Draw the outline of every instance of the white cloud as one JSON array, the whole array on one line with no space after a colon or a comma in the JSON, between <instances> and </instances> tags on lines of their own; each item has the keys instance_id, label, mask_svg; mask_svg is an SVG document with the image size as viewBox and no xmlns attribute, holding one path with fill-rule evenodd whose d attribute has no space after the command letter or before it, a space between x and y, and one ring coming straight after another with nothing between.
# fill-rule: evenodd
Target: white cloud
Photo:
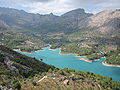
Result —
<instances>
[{"instance_id":1,"label":"white cloud","mask_svg":"<svg viewBox=\"0 0 120 90\"><path fill-rule=\"evenodd\" d=\"M53 0L55 1L51 1L48 3L37 2L36 4L36 2L27 4L24 4L21 6L25 7L29 7L27 8L31 7L34 8L30 10L30 12L35 13L39 13L37 12L44 13L49 13L54 12L52 13L58 14L65 13L67 11L74 9L75 7L71 5L65 4L70 0Z\"/></svg>"},{"instance_id":2,"label":"white cloud","mask_svg":"<svg viewBox=\"0 0 120 90\"><path fill-rule=\"evenodd\" d=\"M8 5L9 6L14 6L15 4L15 8L17 5L18 7L27 8L28 11L34 13L40 13L44 14L54 12L52 13L57 14L59 15L71 10L78 8L84 8L86 11L95 13L106 9L111 9L120 8L120 0L0 0L0 5L4 5L6 2Z\"/></svg>"}]
</instances>

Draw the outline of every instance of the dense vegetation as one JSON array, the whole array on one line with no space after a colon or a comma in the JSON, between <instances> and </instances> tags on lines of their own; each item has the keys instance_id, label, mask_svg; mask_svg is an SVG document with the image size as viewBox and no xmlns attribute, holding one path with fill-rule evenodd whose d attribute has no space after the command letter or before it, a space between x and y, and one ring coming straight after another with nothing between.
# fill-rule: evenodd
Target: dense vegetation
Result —
<instances>
[{"instance_id":1,"label":"dense vegetation","mask_svg":"<svg viewBox=\"0 0 120 90\"><path fill-rule=\"evenodd\" d=\"M47 45L39 38L39 39L36 37L32 35L34 34L29 34L29 35L21 33L18 33L9 32L5 33L0 33L0 45L4 45L10 48L15 49L22 49L20 50L30 52L41 49L43 47Z\"/></svg>"},{"instance_id":2,"label":"dense vegetation","mask_svg":"<svg viewBox=\"0 0 120 90\"><path fill-rule=\"evenodd\" d=\"M82 55L90 55L90 54L95 52L95 50L94 49L89 47L90 46L83 47L85 46L81 46L83 45L79 43L72 43L64 45L63 44L62 49L63 52L75 53L81 56Z\"/></svg>"},{"instance_id":3,"label":"dense vegetation","mask_svg":"<svg viewBox=\"0 0 120 90\"><path fill-rule=\"evenodd\" d=\"M116 56L114 56L108 52L114 53L114 50L116 53L116 49L119 48L119 35L114 35L113 39L110 39L110 37L101 35L100 37L98 33L95 37L91 36L87 33L90 33L84 29L83 32L78 32L71 34L63 35L65 34L50 34L42 35L38 33L39 34L35 34L19 33L20 34L16 33L9 32L5 33L0 33L0 44L4 45L10 48L14 48L19 49L20 47L20 50L29 52L37 50L42 48L43 47L48 45L49 44L51 45L51 49L61 48L61 51L64 52L76 54L82 56L84 55L88 57L87 58L91 60L100 58L100 57L108 54L107 58L108 63L117 64L119 64L120 60L116 58L119 57L119 54L116 54ZM113 40L116 41L117 44L118 42L118 46L116 45L111 44L111 43ZM95 30L89 30L92 32Z\"/></svg>"},{"instance_id":4,"label":"dense vegetation","mask_svg":"<svg viewBox=\"0 0 120 90\"><path fill-rule=\"evenodd\" d=\"M90 60L99 59L101 58L101 55L95 54L91 54L93 55L89 55L86 57Z\"/></svg>"},{"instance_id":5,"label":"dense vegetation","mask_svg":"<svg viewBox=\"0 0 120 90\"><path fill-rule=\"evenodd\" d=\"M120 65L120 49L119 49L115 51L110 51L112 52L108 53L106 57L107 57L107 61L106 59L107 63L118 65Z\"/></svg>"},{"instance_id":6,"label":"dense vegetation","mask_svg":"<svg viewBox=\"0 0 120 90\"><path fill-rule=\"evenodd\" d=\"M55 48L53 49L60 47L62 52L77 54L77 55L84 56L84 55L88 57L87 58L91 60L98 59L103 56L107 55L108 54L108 56L111 56L111 60L109 57L110 60L109 61L112 61L113 59L113 62L117 61L116 63L117 65L119 61L120 63L120 60L119 59L115 59L116 56L116 58L120 57L118 55L120 54L115 54L117 55L113 57L115 58L113 58L112 54L110 54L108 53L113 52L117 50L117 48L119 48L119 35L115 34L117 35L112 35L113 36L115 36L111 38L111 35L109 36L110 35L104 35L99 32L95 32L95 28L89 32L89 31L85 29L84 30L83 32L76 32L72 34L65 35L62 39L64 39L67 41L65 42L59 42L59 38L57 41L56 39L57 43L54 41L55 42L50 45L52 45L51 48ZM116 44L117 42L118 44ZM111 62L107 62L109 63ZM116 42L113 42L114 41Z\"/></svg>"}]
</instances>

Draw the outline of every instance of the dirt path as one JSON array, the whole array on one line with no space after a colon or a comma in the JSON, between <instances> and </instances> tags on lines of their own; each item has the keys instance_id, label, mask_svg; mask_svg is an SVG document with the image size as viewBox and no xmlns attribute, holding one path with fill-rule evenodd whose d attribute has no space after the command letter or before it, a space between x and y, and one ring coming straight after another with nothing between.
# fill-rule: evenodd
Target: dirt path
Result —
<instances>
[{"instance_id":1,"label":"dirt path","mask_svg":"<svg viewBox=\"0 0 120 90\"><path fill-rule=\"evenodd\" d=\"M48 77L46 76L45 76L39 80L38 83L45 79L46 78Z\"/></svg>"}]
</instances>

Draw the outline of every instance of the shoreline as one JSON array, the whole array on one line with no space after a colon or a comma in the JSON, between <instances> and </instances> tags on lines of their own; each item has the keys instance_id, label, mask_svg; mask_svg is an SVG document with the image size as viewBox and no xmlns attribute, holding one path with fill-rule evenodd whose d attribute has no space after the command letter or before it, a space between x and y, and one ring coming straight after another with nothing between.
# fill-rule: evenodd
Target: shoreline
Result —
<instances>
[{"instance_id":1,"label":"shoreline","mask_svg":"<svg viewBox=\"0 0 120 90\"><path fill-rule=\"evenodd\" d=\"M91 63L95 61L99 61L100 59L89 60L86 56L80 56L77 54L73 53L61 52L60 50L59 54L62 55L75 55L75 57L83 57L78 60L83 60L83 61ZM102 58L102 57L101 56L101 58Z\"/></svg>"},{"instance_id":2,"label":"shoreline","mask_svg":"<svg viewBox=\"0 0 120 90\"><path fill-rule=\"evenodd\" d=\"M19 49L13 49L13 51L17 51L29 54L32 54L34 52L43 51L45 50L37 50L32 52L22 51Z\"/></svg>"},{"instance_id":3,"label":"shoreline","mask_svg":"<svg viewBox=\"0 0 120 90\"><path fill-rule=\"evenodd\" d=\"M108 64L108 63L104 61L103 63L102 61L102 65L112 67L120 67L120 65Z\"/></svg>"},{"instance_id":4,"label":"shoreline","mask_svg":"<svg viewBox=\"0 0 120 90\"><path fill-rule=\"evenodd\" d=\"M43 51L44 51L42 48L41 50L33 51L34 52ZM32 53L32 52L31 52L31 53Z\"/></svg>"},{"instance_id":5,"label":"shoreline","mask_svg":"<svg viewBox=\"0 0 120 90\"><path fill-rule=\"evenodd\" d=\"M83 57L78 60L83 60L83 61L91 63L95 61L99 61L100 59L89 60L86 56L78 56L78 54L73 53L61 52L60 50L59 54L62 55L75 55L75 57Z\"/></svg>"},{"instance_id":6,"label":"shoreline","mask_svg":"<svg viewBox=\"0 0 120 90\"><path fill-rule=\"evenodd\" d=\"M61 55L75 55L77 57L78 56L79 58L78 54L65 52L61 51L58 53Z\"/></svg>"},{"instance_id":7,"label":"shoreline","mask_svg":"<svg viewBox=\"0 0 120 90\"><path fill-rule=\"evenodd\" d=\"M78 60L82 60L86 62L91 63L95 61L99 61L101 58L105 58L106 57L102 57L98 59L90 60L85 56L78 56L78 54L73 53L61 52L60 50L59 54L62 55L75 55L75 57L83 57ZM109 64L104 61L103 63L102 61L102 65L112 67L120 67L120 65Z\"/></svg>"},{"instance_id":8,"label":"shoreline","mask_svg":"<svg viewBox=\"0 0 120 90\"><path fill-rule=\"evenodd\" d=\"M93 61L88 59L87 57L83 57L83 58L78 59L81 60L82 60L89 63L92 63Z\"/></svg>"},{"instance_id":9,"label":"shoreline","mask_svg":"<svg viewBox=\"0 0 120 90\"><path fill-rule=\"evenodd\" d=\"M32 54L33 52L44 51L43 49L35 50L37 51L28 52L24 50L23 51L19 49L13 49L13 51L17 51L29 54Z\"/></svg>"},{"instance_id":10,"label":"shoreline","mask_svg":"<svg viewBox=\"0 0 120 90\"><path fill-rule=\"evenodd\" d=\"M54 51L58 49L62 49L61 48L58 48L54 49L48 49Z\"/></svg>"},{"instance_id":11,"label":"shoreline","mask_svg":"<svg viewBox=\"0 0 120 90\"><path fill-rule=\"evenodd\" d=\"M54 51L57 49L48 49Z\"/></svg>"},{"instance_id":12,"label":"shoreline","mask_svg":"<svg viewBox=\"0 0 120 90\"><path fill-rule=\"evenodd\" d=\"M19 49L13 49L13 51L17 51L29 54L33 53L32 52L22 51Z\"/></svg>"},{"instance_id":13,"label":"shoreline","mask_svg":"<svg viewBox=\"0 0 120 90\"><path fill-rule=\"evenodd\" d=\"M85 56L78 56L80 57L84 57L79 59L90 63L91 63L95 61L99 61L101 59L96 59L90 60Z\"/></svg>"},{"instance_id":14,"label":"shoreline","mask_svg":"<svg viewBox=\"0 0 120 90\"><path fill-rule=\"evenodd\" d=\"M82 60L86 62L91 63L95 61L99 61L100 59L89 60L86 56L78 56L78 54L65 52L61 51L59 51L59 54L62 55L75 55L75 57L82 57L78 60ZM108 64L108 63L104 61L103 63L102 61L102 65L112 67L120 67L120 65ZM22 53L32 54L32 52L22 51L19 49L12 49L15 51L24 52ZM62 48L58 48L56 49L48 49L53 51L59 49L60 49ZM41 51L45 51L43 50L38 50L36 51L33 52ZM106 57L102 57L100 58L104 58Z\"/></svg>"}]
</instances>

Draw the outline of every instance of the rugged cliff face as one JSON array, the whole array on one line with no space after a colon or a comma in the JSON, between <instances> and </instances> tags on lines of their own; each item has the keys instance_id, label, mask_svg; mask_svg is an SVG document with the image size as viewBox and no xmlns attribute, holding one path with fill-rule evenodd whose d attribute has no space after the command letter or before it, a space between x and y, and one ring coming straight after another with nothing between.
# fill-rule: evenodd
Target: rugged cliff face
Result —
<instances>
[{"instance_id":1,"label":"rugged cliff face","mask_svg":"<svg viewBox=\"0 0 120 90\"><path fill-rule=\"evenodd\" d=\"M87 18L85 21L81 21L79 24L79 27L82 23L86 25L83 26L86 27L86 26L91 28L95 28L99 31L103 33L107 33L111 34L118 33L120 32L120 9L117 9L113 10L106 10L96 14L92 16Z\"/></svg>"}]
</instances>

